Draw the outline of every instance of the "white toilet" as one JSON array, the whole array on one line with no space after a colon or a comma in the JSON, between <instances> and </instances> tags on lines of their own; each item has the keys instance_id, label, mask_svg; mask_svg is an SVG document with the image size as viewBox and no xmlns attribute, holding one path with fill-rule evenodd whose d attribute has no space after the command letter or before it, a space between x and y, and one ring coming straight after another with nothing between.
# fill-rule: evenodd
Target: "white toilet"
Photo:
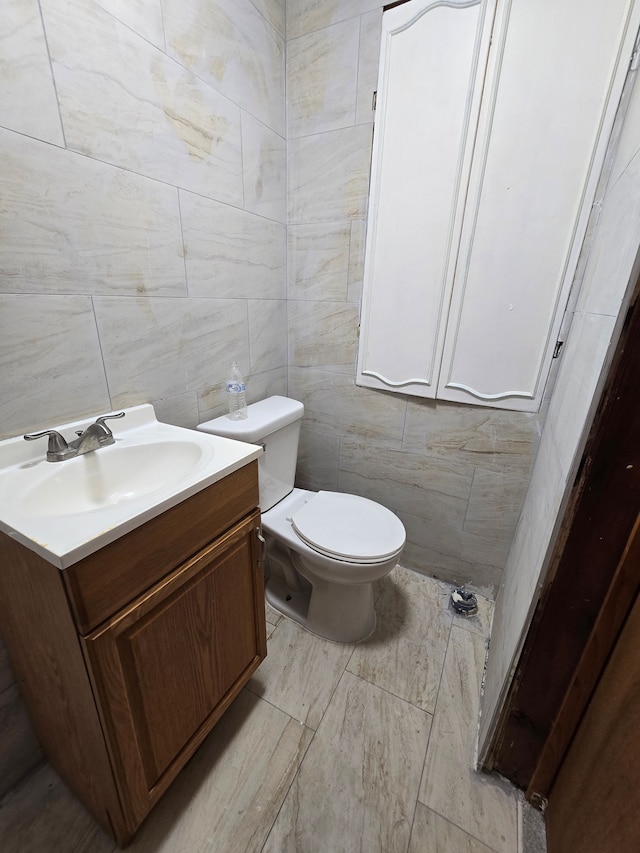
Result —
<instances>
[{"instance_id":1,"label":"white toilet","mask_svg":"<svg viewBox=\"0 0 640 853\"><path fill-rule=\"evenodd\" d=\"M403 524L393 512L375 502L355 495L321 491L315 492L294 488L300 425L304 410L302 403L280 396L274 396L248 406L248 418L236 422L224 416L199 424L199 430L263 446L265 451L259 460L259 487L263 529L267 544L267 571L266 598L273 607L314 633L338 642L354 642L368 636L375 627L373 582L389 573L396 564L404 547L406 535Z\"/></svg>"}]
</instances>

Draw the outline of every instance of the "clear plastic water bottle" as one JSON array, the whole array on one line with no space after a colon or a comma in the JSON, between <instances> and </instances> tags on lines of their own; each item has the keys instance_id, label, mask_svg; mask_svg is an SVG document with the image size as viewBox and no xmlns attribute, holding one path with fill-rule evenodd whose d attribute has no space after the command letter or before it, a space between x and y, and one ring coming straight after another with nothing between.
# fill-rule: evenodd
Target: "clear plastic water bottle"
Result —
<instances>
[{"instance_id":1,"label":"clear plastic water bottle","mask_svg":"<svg viewBox=\"0 0 640 853\"><path fill-rule=\"evenodd\" d=\"M229 412L229 416L231 420L240 420L248 417L246 398L246 385L238 367L238 363L234 361L231 365L230 377L226 382L226 388Z\"/></svg>"}]
</instances>

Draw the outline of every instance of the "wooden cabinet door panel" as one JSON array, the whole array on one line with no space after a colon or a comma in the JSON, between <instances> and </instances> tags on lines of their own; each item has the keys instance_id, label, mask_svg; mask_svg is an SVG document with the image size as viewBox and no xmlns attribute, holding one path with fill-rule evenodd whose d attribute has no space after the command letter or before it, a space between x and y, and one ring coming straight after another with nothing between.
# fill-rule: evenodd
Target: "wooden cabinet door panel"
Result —
<instances>
[{"instance_id":1,"label":"wooden cabinet door panel","mask_svg":"<svg viewBox=\"0 0 640 853\"><path fill-rule=\"evenodd\" d=\"M257 560L256 533L260 515L256 512L161 582L84 641L91 676L102 707L103 720L124 802L130 804L132 822L138 823L200 743L266 654L262 574Z\"/></svg>"}]
</instances>

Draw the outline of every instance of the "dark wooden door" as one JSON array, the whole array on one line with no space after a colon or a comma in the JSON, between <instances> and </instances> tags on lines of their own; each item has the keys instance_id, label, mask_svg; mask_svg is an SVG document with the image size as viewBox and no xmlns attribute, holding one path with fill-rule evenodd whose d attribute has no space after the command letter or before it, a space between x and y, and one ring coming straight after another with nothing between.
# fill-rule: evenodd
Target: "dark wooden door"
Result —
<instances>
[{"instance_id":1,"label":"dark wooden door","mask_svg":"<svg viewBox=\"0 0 640 853\"><path fill-rule=\"evenodd\" d=\"M607 664L563 762L550 794L547 815L548 853L623 853L640 850L640 595L626 620ZM637 523L625 553L624 561L637 563L640 559L640 534Z\"/></svg>"}]
</instances>

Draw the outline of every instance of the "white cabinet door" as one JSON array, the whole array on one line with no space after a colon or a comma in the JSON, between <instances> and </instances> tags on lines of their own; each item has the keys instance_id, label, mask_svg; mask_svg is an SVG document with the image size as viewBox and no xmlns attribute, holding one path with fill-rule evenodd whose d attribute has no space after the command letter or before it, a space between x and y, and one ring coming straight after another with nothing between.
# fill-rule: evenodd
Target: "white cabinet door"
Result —
<instances>
[{"instance_id":1,"label":"white cabinet door","mask_svg":"<svg viewBox=\"0 0 640 853\"><path fill-rule=\"evenodd\" d=\"M358 383L422 396L529 411L538 410L603 160L638 26L639 4L633 0L498 0L497 12L483 4L431 3L415 0L384 13L379 91L381 100L375 135ZM402 11L402 23L386 17Z\"/></svg>"},{"instance_id":2,"label":"white cabinet door","mask_svg":"<svg viewBox=\"0 0 640 853\"><path fill-rule=\"evenodd\" d=\"M489 41L494 0L450 1L414 0L384 13L365 268L367 272L366 296L363 306L359 375L360 384L434 397L454 270L451 247L458 244Z\"/></svg>"}]
</instances>

